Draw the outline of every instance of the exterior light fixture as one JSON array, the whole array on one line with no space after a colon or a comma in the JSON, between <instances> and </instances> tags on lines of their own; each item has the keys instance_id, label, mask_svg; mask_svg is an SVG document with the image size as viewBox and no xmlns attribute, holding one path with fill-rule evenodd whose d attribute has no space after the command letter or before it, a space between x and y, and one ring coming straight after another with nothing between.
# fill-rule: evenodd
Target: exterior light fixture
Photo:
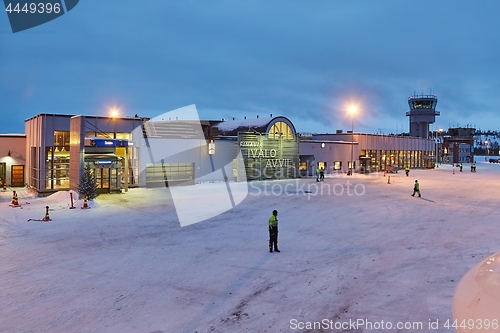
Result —
<instances>
[{"instance_id":1,"label":"exterior light fixture","mask_svg":"<svg viewBox=\"0 0 500 333\"><path fill-rule=\"evenodd\" d=\"M110 110L110 114L112 118L117 118L119 114L119 110L117 108L113 108Z\"/></svg>"},{"instance_id":2,"label":"exterior light fixture","mask_svg":"<svg viewBox=\"0 0 500 333\"><path fill-rule=\"evenodd\" d=\"M208 145L208 154L211 155L215 154L215 144L213 140L212 139Z\"/></svg>"}]
</instances>

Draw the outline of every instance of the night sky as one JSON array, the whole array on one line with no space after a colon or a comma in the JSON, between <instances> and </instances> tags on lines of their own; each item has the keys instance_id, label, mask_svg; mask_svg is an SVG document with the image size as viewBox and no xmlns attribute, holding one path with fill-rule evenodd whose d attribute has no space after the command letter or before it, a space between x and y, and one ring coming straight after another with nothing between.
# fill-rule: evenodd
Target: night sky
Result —
<instances>
[{"instance_id":1,"label":"night sky","mask_svg":"<svg viewBox=\"0 0 500 333\"><path fill-rule=\"evenodd\" d=\"M499 0L487 0L478 2L449 0L388 1L282 0L173 1L169 0L115 1L82 0L72 11L50 22L22 32L12 33L6 13L0 15L0 102L1 118L0 133L24 133L24 120L40 113L108 115L111 108L118 107L122 116L141 116L150 117L194 103L201 119L250 118L281 115L290 118L298 132L333 132L337 129L351 129L351 117L346 113L350 104L357 105L359 113L354 116L354 131L385 134L408 129L408 97L413 94L437 94L440 115L431 129L467 125L482 129L499 130L500 81Z\"/></svg>"}]
</instances>

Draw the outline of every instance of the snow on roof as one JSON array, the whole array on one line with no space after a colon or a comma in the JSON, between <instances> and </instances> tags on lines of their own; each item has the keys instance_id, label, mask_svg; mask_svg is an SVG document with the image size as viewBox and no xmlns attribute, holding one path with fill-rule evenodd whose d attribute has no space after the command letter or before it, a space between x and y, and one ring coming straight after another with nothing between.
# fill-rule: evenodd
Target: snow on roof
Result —
<instances>
[{"instance_id":1,"label":"snow on roof","mask_svg":"<svg viewBox=\"0 0 500 333\"><path fill-rule=\"evenodd\" d=\"M257 118L255 119L248 119L228 121L223 122L216 125L217 128L221 131L225 132L234 130L240 127L250 127L255 128L265 126L271 122L273 118Z\"/></svg>"}]
</instances>

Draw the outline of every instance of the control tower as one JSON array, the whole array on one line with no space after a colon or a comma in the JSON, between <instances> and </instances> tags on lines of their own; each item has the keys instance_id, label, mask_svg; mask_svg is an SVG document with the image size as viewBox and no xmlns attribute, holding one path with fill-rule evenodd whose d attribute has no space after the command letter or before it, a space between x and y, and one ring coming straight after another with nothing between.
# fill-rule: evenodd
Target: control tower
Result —
<instances>
[{"instance_id":1,"label":"control tower","mask_svg":"<svg viewBox=\"0 0 500 333\"><path fill-rule=\"evenodd\" d=\"M406 112L406 116L410 116L409 120L410 136L425 138L429 138L429 124L435 123L435 117L440 115L440 112L435 110L437 103L437 95L413 95L408 98L408 103L410 108L410 112Z\"/></svg>"}]
</instances>

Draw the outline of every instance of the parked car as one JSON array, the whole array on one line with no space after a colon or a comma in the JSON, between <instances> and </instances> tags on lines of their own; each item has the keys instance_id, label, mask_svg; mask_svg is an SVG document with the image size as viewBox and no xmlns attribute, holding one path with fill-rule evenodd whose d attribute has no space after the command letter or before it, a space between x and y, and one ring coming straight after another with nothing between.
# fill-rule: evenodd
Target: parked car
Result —
<instances>
[{"instance_id":1,"label":"parked car","mask_svg":"<svg viewBox=\"0 0 500 333\"><path fill-rule=\"evenodd\" d=\"M498 158L489 158L489 163L499 163L499 162Z\"/></svg>"}]
</instances>

